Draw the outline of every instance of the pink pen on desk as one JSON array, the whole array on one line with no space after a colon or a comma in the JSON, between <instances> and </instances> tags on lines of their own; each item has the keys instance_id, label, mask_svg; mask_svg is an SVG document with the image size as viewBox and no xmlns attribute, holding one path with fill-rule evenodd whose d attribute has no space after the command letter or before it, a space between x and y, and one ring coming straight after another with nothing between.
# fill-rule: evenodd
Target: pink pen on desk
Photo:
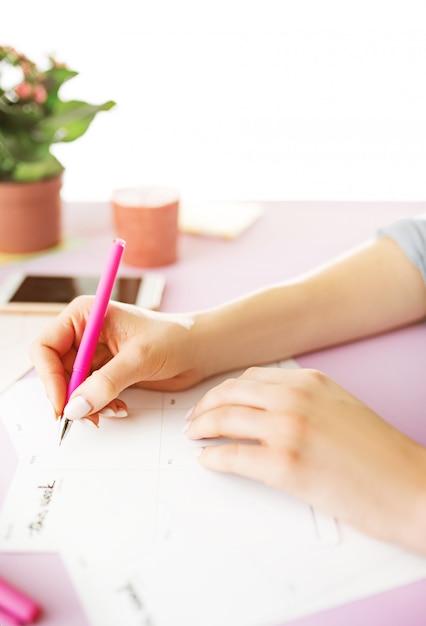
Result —
<instances>
[{"instance_id":1,"label":"pink pen on desk","mask_svg":"<svg viewBox=\"0 0 426 626\"><path fill-rule=\"evenodd\" d=\"M31 598L4 580L0 578L0 624L7 626L19 626L22 624L32 623L41 613L41 606Z\"/></svg>"},{"instance_id":2,"label":"pink pen on desk","mask_svg":"<svg viewBox=\"0 0 426 626\"><path fill-rule=\"evenodd\" d=\"M22 622L17 619L17 618L13 616L8 612L7 612L0 607L0 626L21 626Z\"/></svg>"},{"instance_id":3,"label":"pink pen on desk","mask_svg":"<svg viewBox=\"0 0 426 626\"><path fill-rule=\"evenodd\" d=\"M75 360L70 380L68 386L66 402L73 392L86 378L90 370L111 295L119 267L124 251L125 245L125 241L117 238L113 240L109 255L107 260L98 285L93 303ZM72 421L61 416L59 446L72 425Z\"/></svg>"}]
</instances>

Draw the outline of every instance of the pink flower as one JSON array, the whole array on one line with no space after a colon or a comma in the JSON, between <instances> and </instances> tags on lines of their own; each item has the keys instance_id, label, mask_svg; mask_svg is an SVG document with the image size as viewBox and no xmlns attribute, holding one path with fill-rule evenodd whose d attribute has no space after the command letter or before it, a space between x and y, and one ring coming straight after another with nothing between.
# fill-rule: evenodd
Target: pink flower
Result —
<instances>
[{"instance_id":1,"label":"pink flower","mask_svg":"<svg viewBox=\"0 0 426 626\"><path fill-rule=\"evenodd\" d=\"M32 85L27 82L23 82L16 86L14 90L17 96L21 99L27 99L31 96L32 92Z\"/></svg>"},{"instance_id":2,"label":"pink flower","mask_svg":"<svg viewBox=\"0 0 426 626\"><path fill-rule=\"evenodd\" d=\"M47 93L45 87L41 85L36 85L34 88L33 93L33 97L35 102L39 104L43 104L46 101L47 97Z\"/></svg>"}]
</instances>

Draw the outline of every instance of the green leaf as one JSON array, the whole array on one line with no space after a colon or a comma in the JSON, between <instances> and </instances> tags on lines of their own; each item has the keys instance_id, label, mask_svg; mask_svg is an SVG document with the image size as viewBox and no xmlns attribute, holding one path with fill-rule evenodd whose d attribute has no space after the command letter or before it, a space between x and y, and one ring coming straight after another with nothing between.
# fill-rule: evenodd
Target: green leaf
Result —
<instances>
[{"instance_id":1,"label":"green leaf","mask_svg":"<svg viewBox=\"0 0 426 626\"><path fill-rule=\"evenodd\" d=\"M8 103L4 97L0 97L0 128L10 127L15 129L28 128L40 121L45 114L41 105L34 102L21 104L19 103Z\"/></svg>"},{"instance_id":2,"label":"green leaf","mask_svg":"<svg viewBox=\"0 0 426 626\"><path fill-rule=\"evenodd\" d=\"M6 139L0 129L0 180L6 180L10 179L12 172L16 165L16 161L11 154L8 147Z\"/></svg>"},{"instance_id":3,"label":"green leaf","mask_svg":"<svg viewBox=\"0 0 426 626\"><path fill-rule=\"evenodd\" d=\"M61 174L63 172L64 168L58 160L53 155L49 154L43 159L35 162L21 162L16 165L13 174L13 180L17 182L28 182L51 177Z\"/></svg>"},{"instance_id":4,"label":"green leaf","mask_svg":"<svg viewBox=\"0 0 426 626\"><path fill-rule=\"evenodd\" d=\"M58 102L58 92L60 88L65 82L78 75L78 72L69 69L65 67L61 67L53 66L45 72L45 78L43 82L44 85L48 94L47 100L44 104L46 110L52 111Z\"/></svg>"},{"instance_id":5,"label":"green leaf","mask_svg":"<svg viewBox=\"0 0 426 626\"><path fill-rule=\"evenodd\" d=\"M106 111L115 106L115 102L109 101L99 105L92 105L85 102L77 101L73 101L63 102L59 101L53 112L49 117L42 120L32 129L32 137L37 141L54 143L61 142L70 142L80 137L86 132L97 113L101 111Z\"/></svg>"},{"instance_id":6,"label":"green leaf","mask_svg":"<svg viewBox=\"0 0 426 626\"><path fill-rule=\"evenodd\" d=\"M49 84L49 88L58 90L61 85L72 78L78 75L78 72L71 70L64 66L53 66L44 73L46 78L46 82Z\"/></svg>"},{"instance_id":7,"label":"green leaf","mask_svg":"<svg viewBox=\"0 0 426 626\"><path fill-rule=\"evenodd\" d=\"M35 161L40 159L44 159L49 152L50 146L48 142L43 143L34 141L29 132L25 129L18 129L14 130L9 128L7 129L3 129L3 140L10 154L18 161Z\"/></svg>"}]
</instances>

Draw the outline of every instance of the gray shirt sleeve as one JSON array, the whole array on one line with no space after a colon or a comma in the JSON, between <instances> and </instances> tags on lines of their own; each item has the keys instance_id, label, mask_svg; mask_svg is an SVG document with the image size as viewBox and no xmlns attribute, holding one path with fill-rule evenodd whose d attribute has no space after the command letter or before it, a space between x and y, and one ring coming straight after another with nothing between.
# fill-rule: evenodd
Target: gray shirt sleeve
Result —
<instances>
[{"instance_id":1,"label":"gray shirt sleeve","mask_svg":"<svg viewBox=\"0 0 426 626\"><path fill-rule=\"evenodd\" d=\"M393 239L400 247L409 259L419 268L426 284L426 213L418 216L399 220L386 227L379 229L376 234L379 237L387 236Z\"/></svg>"}]
</instances>

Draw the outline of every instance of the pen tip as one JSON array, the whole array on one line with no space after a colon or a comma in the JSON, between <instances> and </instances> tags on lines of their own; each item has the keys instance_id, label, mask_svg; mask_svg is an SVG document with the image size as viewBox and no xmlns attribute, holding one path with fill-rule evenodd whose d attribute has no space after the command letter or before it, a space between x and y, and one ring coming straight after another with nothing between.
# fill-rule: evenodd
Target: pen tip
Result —
<instances>
[{"instance_id":1,"label":"pen tip","mask_svg":"<svg viewBox=\"0 0 426 626\"><path fill-rule=\"evenodd\" d=\"M61 428L60 434L59 445L60 447L62 442L69 430L71 426L72 422L71 420L64 418L63 419L65 420Z\"/></svg>"}]
</instances>

